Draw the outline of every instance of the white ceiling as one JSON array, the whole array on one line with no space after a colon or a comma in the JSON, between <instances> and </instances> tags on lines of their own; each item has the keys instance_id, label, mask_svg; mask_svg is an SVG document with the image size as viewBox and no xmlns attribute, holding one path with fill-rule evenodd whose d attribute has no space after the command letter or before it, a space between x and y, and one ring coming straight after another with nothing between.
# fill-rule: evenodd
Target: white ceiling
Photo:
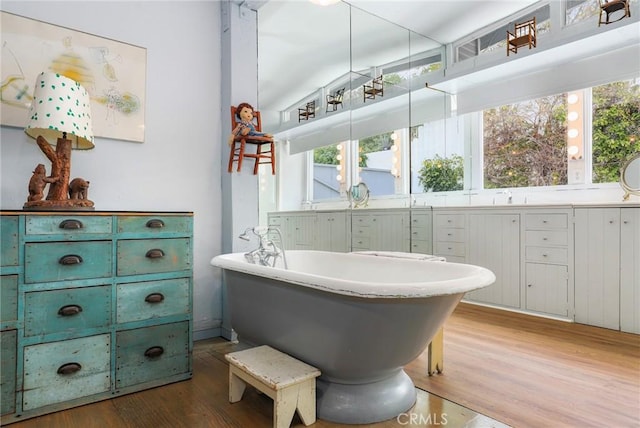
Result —
<instances>
[{"instance_id":1,"label":"white ceiling","mask_svg":"<svg viewBox=\"0 0 640 428\"><path fill-rule=\"evenodd\" d=\"M323 87L350 70L357 70L361 67L380 65L389 60L398 59L398 45L406 44L397 40L409 40L407 29L426 37L422 45L433 47L453 42L477 30L500 20L540 0L525 0L350 0L329 6L318 6L306 0L271 0L258 7L259 79L259 106L261 110L283 110L319 88ZM378 17L366 20L363 11ZM349 14L349 5L355 9ZM353 57L350 63L350 52L354 53ZM412 43L418 37L412 35Z\"/></svg>"}]
</instances>

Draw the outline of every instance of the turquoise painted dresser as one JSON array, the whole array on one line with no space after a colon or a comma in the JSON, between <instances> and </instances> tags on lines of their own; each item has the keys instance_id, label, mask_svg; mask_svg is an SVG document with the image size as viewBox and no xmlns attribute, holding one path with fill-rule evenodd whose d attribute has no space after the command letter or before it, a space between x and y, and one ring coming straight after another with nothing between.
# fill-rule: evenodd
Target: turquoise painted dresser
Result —
<instances>
[{"instance_id":1,"label":"turquoise painted dresser","mask_svg":"<svg viewBox=\"0 0 640 428\"><path fill-rule=\"evenodd\" d=\"M2 211L0 218L0 349L1 355L0 380L0 420L3 425L48 413L190 378L192 374L192 306L193 214L186 212L119 212L85 211L76 212Z\"/></svg>"}]
</instances>

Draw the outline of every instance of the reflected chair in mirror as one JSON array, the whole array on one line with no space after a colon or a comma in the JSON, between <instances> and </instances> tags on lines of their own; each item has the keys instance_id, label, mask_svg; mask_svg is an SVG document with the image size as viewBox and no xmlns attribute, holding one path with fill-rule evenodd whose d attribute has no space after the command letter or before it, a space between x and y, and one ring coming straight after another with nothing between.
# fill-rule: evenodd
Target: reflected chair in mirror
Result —
<instances>
[{"instance_id":1,"label":"reflected chair in mirror","mask_svg":"<svg viewBox=\"0 0 640 428\"><path fill-rule=\"evenodd\" d=\"M373 79L370 84L364 84L363 89L364 103L368 99L375 99L378 95L382 97L384 95L383 74L378 77Z\"/></svg>"},{"instance_id":2,"label":"reflected chair in mirror","mask_svg":"<svg viewBox=\"0 0 640 428\"><path fill-rule=\"evenodd\" d=\"M529 48L536 47L537 39L536 18L534 17L529 20L514 24L514 32L507 30L507 57L512 52L517 54L518 48L528 46Z\"/></svg>"},{"instance_id":3,"label":"reflected chair in mirror","mask_svg":"<svg viewBox=\"0 0 640 428\"><path fill-rule=\"evenodd\" d=\"M315 118L315 101L316 100L306 103L305 107L301 108L298 108L298 115L299 115L298 119L299 123L302 120L307 120L310 118Z\"/></svg>"},{"instance_id":4,"label":"reflected chair in mirror","mask_svg":"<svg viewBox=\"0 0 640 428\"><path fill-rule=\"evenodd\" d=\"M253 175L257 174L260 164L271 164L271 173L275 175L275 143L272 137L241 135L236 135L233 140L229 158L228 169L229 174L233 171L233 163L237 161L237 172L241 171L242 165L244 158L253 158L254 162ZM260 112L253 110L253 121L256 131L262 132ZM231 106L231 119L232 129L235 129L239 121L236 112L237 106ZM256 145L256 153L247 153L246 148L248 144Z\"/></svg>"},{"instance_id":5,"label":"reflected chair in mirror","mask_svg":"<svg viewBox=\"0 0 640 428\"><path fill-rule=\"evenodd\" d=\"M598 26L602 24L606 25L620 20L626 17L630 17L630 0L599 0L600 12Z\"/></svg>"},{"instance_id":6,"label":"reflected chair in mirror","mask_svg":"<svg viewBox=\"0 0 640 428\"><path fill-rule=\"evenodd\" d=\"M339 106L343 107L343 100L345 89L344 87L336 91L334 94L326 95L326 112L332 111L336 111Z\"/></svg>"}]
</instances>

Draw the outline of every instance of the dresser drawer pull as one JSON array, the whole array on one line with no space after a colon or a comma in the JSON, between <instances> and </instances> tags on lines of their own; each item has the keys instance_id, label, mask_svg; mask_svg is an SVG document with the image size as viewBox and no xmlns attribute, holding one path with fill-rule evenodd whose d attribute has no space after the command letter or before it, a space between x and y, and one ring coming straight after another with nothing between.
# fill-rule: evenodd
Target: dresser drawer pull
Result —
<instances>
[{"instance_id":1,"label":"dresser drawer pull","mask_svg":"<svg viewBox=\"0 0 640 428\"><path fill-rule=\"evenodd\" d=\"M151 303L159 303L163 301L164 299L164 295L160 293L152 293L148 295L147 295L145 299L146 302Z\"/></svg>"},{"instance_id":2,"label":"dresser drawer pull","mask_svg":"<svg viewBox=\"0 0 640 428\"><path fill-rule=\"evenodd\" d=\"M71 304L73 305L68 305L64 306L59 309L58 314L62 316L71 316L76 315L82 312L82 307L78 305L75 305Z\"/></svg>"},{"instance_id":3,"label":"dresser drawer pull","mask_svg":"<svg viewBox=\"0 0 640 428\"><path fill-rule=\"evenodd\" d=\"M68 265L81 264L83 261L82 257L78 255L65 255L59 259L59 264L66 265Z\"/></svg>"},{"instance_id":4,"label":"dresser drawer pull","mask_svg":"<svg viewBox=\"0 0 640 428\"><path fill-rule=\"evenodd\" d=\"M154 347L149 348L144 352L145 357L150 358L156 358L160 356L164 353L164 349L162 347L158 346L154 346Z\"/></svg>"},{"instance_id":5,"label":"dresser drawer pull","mask_svg":"<svg viewBox=\"0 0 640 428\"><path fill-rule=\"evenodd\" d=\"M73 219L68 219L63 221L59 224L59 228L62 229L70 230L77 229L81 229L83 228L83 224L81 221Z\"/></svg>"},{"instance_id":6,"label":"dresser drawer pull","mask_svg":"<svg viewBox=\"0 0 640 428\"><path fill-rule=\"evenodd\" d=\"M61 375L70 375L75 373L81 370L81 368L82 368L80 364L75 362L70 363L64 364L57 369L57 373Z\"/></svg>"},{"instance_id":7,"label":"dresser drawer pull","mask_svg":"<svg viewBox=\"0 0 640 428\"><path fill-rule=\"evenodd\" d=\"M148 251L147 252L145 256L148 258L160 258L164 256L166 254L160 249L152 249Z\"/></svg>"},{"instance_id":8,"label":"dresser drawer pull","mask_svg":"<svg viewBox=\"0 0 640 428\"><path fill-rule=\"evenodd\" d=\"M151 228L161 228L165 226L164 222L162 220L158 219L151 219L146 223L146 227Z\"/></svg>"}]
</instances>

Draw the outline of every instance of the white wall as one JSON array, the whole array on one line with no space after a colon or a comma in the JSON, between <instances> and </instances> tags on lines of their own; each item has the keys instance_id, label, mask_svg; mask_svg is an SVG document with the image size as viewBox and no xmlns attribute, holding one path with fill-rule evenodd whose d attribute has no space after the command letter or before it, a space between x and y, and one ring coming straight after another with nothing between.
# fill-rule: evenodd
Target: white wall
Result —
<instances>
[{"instance_id":1,"label":"white wall","mask_svg":"<svg viewBox=\"0 0 640 428\"><path fill-rule=\"evenodd\" d=\"M147 48L145 143L137 143L96 138L95 150L73 152L72 176L81 176L91 181L90 196L97 210L117 210L194 211L194 329L196 338L218 335L222 316L220 276L209 263L210 259L221 252L220 214L221 210L220 153L221 118L220 114L221 58L220 4L216 1L130 2L96 1L41 1L2 1L1 10ZM19 128L2 127L0 143L0 205L2 209L20 209L26 200L28 182L35 164L44 163L48 170L50 163L31 139Z\"/></svg>"}]
</instances>

